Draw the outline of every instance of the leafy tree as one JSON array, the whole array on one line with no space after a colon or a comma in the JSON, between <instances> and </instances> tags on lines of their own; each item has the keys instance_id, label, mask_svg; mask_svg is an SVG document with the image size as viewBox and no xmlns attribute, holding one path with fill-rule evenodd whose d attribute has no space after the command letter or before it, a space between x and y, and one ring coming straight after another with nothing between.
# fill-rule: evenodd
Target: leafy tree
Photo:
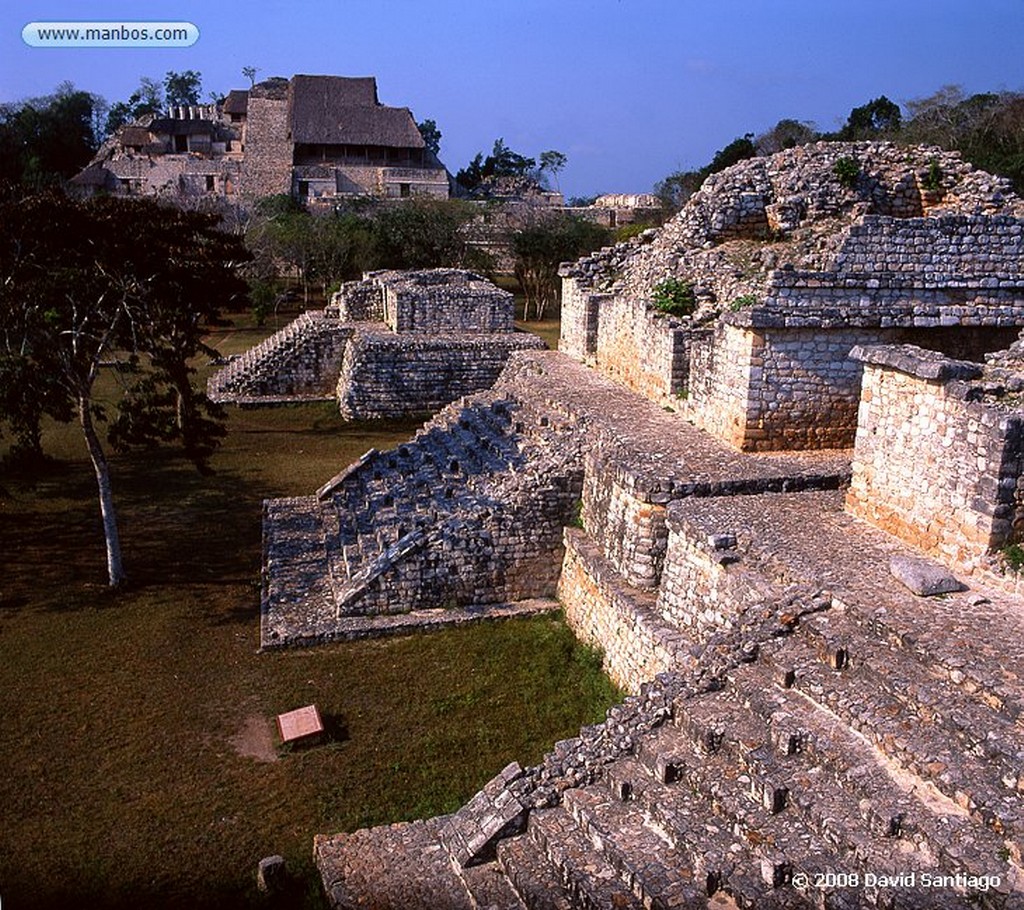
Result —
<instances>
[{"instance_id":1,"label":"leafy tree","mask_svg":"<svg viewBox=\"0 0 1024 910\"><path fill-rule=\"evenodd\" d=\"M655 184L654 192L662 201L664 207L671 211L678 210L700 187L709 176L748 158L754 157L757 153L753 140L753 133L748 133L741 137L737 138L716 153L709 164L695 171L677 171Z\"/></svg>"},{"instance_id":2,"label":"leafy tree","mask_svg":"<svg viewBox=\"0 0 1024 910\"><path fill-rule=\"evenodd\" d=\"M162 208L152 201L100 197L85 203L50 193L0 202L0 219L6 228L0 240L0 360L6 375L26 379L48 377L41 391L25 384L21 397L0 396L1 417L24 439L26 427L45 413L62 422L77 417L95 473L106 542L108 581L113 588L125 581L109 466L98 428L108 417L96 394L97 381L107 363L118 362L132 384L120 391L111 437L118 446L179 440L189 456L200 466L216 444L217 415L191 383L189 361L201 348L201 321L214 318L220 306L244 288L232 266L246 255L236 239L219 233L211 216Z\"/></svg>"},{"instance_id":3,"label":"leafy tree","mask_svg":"<svg viewBox=\"0 0 1024 910\"><path fill-rule=\"evenodd\" d=\"M494 143L491 154L484 158L482 151L476 154L468 166L457 173L456 181L467 189L472 190L491 180L510 177L526 177L537 168L536 161L513 151L505 145L503 138L499 138Z\"/></svg>"},{"instance_id":4,"label":"leafy tree","mask_svg":"<svg viewBox=\"0 0 1024 910\"><path fill-rule=\"evenodd\" d=\"M169 107L198 105L201 92L201 74L191 69L183 72L167 71L164 81L166 103Z\"/></svg>"},{"instance_id":5,"label":"leafy tree","mask_svg":"<svg viewBox=\"0 0 1024 910\"><path fill-rule=\"evenodd\" d=\"M456 200L418 199L384 207L374 219L376 267L402 269L442 267L459 267L465 265L470 252L463 227L475 216L475 211L470 204Z\"/></svg>"},{"instance_id":6,"label":"leafy tree","mask_svg":"<svg viewBox=\"0 0 1024 910\"><path fill-rule=\"evenodd\" d=\"M129 97L127 101L114 103L110 107L105 126L105 135L111 135L122 125L144 116L157 114L164 108L163 89L159 83L147 77L141 77L139 87Z\"/></svg>"},{"instance_id":7,"label":"leafy tree","mask_svg":"<svg viewBox=\"0 0 1024 910\"><path fill-rule=\"evenodd\" d=\"M771 129L755 138L754 145L758 155L768 155L815 141L819 135L813 123L791 119L781 119Z\"/></svg>"},{"instance_id":8,"label":"leafy tree","mask_svg":"<svg viewBox=\"0 0 1024 910\"><path fill-rule=\"evenodd\" d=\"M539 157L540 164L538 169L542 175L546 173L551 175L555 181L557 187L557 175L565 168L568 159L566 155L556 150L549 150L541 153Z\"/></svg>"},{"instance_id":9,"label":"leafy tree","mask_svg":"<svg viewBox=\"0 0 1024 910\"><path fill-rule=\"evenodd\" d=\"M427 149L436 157L439 153L442 136L442 133L433 119L427 119L417 124L418 129L423 139Z\"/></svg>"},{"instance_id":10,"label":"leafy tree","mask_svg":"<svg viewBox=\"0 0 1024 910\"><path fill-rule=\"evenodd\" d=\"M101 99L87 92L76 90L71 83L64 83L51 95L7 105L0 106L0 180L36 188L70 178L88 163L98 145L94 128L94 116L103 103Z\"/></svg>"},{"instance_id":11,"label":"leafy tree","mask_svg":"<svg viewBox=\"0 0 1024 910\"><path fill-rule=\"evenodd\" d=\"M250 80L250 85L251 87L255 85L258 68L254 66L249 65L247 66L243 66L241 71L243 75Z\"/></svg>"},{"instance_id":12,"label":"leafy tree","mask_svg":"<svg viewBox=\"0 0 1024 910\"><path fill-rule=\"evenodd\" d=\"M846 123L834 137L842 141L847 141L871 139L894 135L900 130L902 116L899 106L883 95L863 105L852 109Z\"/></svg>"},{"instance_id":13,"label":"leafy tree","mask_svg":"<svg viewBox=\"0 0 1024 910\"><path fill-rule=\"evenodd\" d=\"M514 273L525 295L524 320L529 318L532 305L535 320L543 319L548 307L557 302L560 283L558 268L562 262L571 261L605 244L609 238L606 229L588 220L563 214L537 217L533 223L511 233L510 242L515 260Z\"/></svg>"}]
</instances>

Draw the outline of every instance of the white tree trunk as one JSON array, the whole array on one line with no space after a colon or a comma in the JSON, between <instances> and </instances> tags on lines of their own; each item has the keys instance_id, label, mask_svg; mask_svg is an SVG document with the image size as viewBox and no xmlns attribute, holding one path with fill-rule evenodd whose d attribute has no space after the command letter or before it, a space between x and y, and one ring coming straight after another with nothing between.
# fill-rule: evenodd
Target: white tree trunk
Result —
<instances>
[{"instance_id":1,"label":"white tree trunk","mask_svg":"<svg viewBox=\"0 0 1024 910\"><path fill-rule=\"evenodd\" d=\"M123 568L120 543L107 459L93 425L89 399L81 396L78 403L80 421L96 477L106 546L109 586L113 588L123 584L127 578Z\"/></svg>"}]
</instances>

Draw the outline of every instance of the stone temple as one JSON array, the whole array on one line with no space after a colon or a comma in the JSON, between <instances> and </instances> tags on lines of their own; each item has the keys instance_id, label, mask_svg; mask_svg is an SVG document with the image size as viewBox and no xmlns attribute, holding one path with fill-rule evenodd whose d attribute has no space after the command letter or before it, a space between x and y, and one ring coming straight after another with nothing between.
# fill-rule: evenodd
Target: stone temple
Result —
<instances>
[{"instance_id":1,"label":"stone temple","mask_svg":"<svg viewBox=\"0 0 1024 910\"><path fill-rule=\"evenodd\" d=\"M493 386L453 400L396 451L368 453L311 496L266 502L262 645L303 644L560 607L577 636L603 649L607 672L629 695L604 721L555 746L540 766L524 769L512 762L454 815L316 838L314 853L330 903L336 908L950 908L1023 906L1024 612L1016 570L1024 527L1024 206L1007 184L938 149L861 143L812 145L744 162L710 178L676 218L658 230L565 267L560 351L515 351ZM692 288L692 312L682 318L661 313L652 301L669 277Z\"/></svg>"}]
</instances>

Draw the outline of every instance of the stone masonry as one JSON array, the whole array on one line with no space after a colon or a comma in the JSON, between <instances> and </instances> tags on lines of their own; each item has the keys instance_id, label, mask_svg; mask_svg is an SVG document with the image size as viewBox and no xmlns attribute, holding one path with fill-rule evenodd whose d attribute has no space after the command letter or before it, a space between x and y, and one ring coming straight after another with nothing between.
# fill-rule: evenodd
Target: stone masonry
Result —
<instances>
[{"instance_id":1,"label":"stone masonry","mask_svg":"<svg viewBox=\"0 0 1024 910\"><path fill-rule=\"evenodd\" d=\"M343 415L354 420L432 413L459 397L493 385L512 350L544 347L538 337L514 330L512 295L471 272L449 269L410 272L375 272L360 281L345 284L325 310L307 312L253 349L236 358L208 381L208 393L214 401L254 405L313 399L337 399Z\"/></svg>"},{"instance_id":2,"label":"stone masonry","mask_svg":"<svg viewBox=\"0 0 1024 910\"><path fill-rule=\"evenodd\" d=\"M846 355L857 344L910 343L979 362L984 354L1008 347L1024 323L1024 205L1002 181L971 169L955 155L933 148L905 149L878 143L822 143L739 164L713 177L660 232L650 232L564 268L562 349L642 394L683 409L694 422L741 449L761 450L851 446L855 429L861 366ZM691 283L696 311L689 317L666 316L650 303L655 286L668 277ZM843 184L835 165L844 159L860 168L855 182ZM938 185L928 186L928 174L942 174Z\"/></svg>"},{"instance_id":3,"label":"stone masonry","mask_svg":"<svg viewBox=\"0 0 1024 910\"><path fill-rule=\"evenodd\" d=\"M453 816L320 837L313 848L330 904L337 908L915 908L1024 908L1024 676L1024 612L1004 547L1021 535L1024 341L1020 341L1019 203L1002 184L944 153L863 144L797 149L722 172L665 230L566 269L565 353L516 351L494 387L448 405L404 447L366 454L312 496L266 503L263 641L265 647L499 616L558 602L577 636L603 650L606 670L628 695L602 721L554 747L536 768L510 764ZM686 319L656 315L643 301L661 273L694 277L697 312ZM839 185L833 165L848 156L861 166L856 186ZM756 244L792 242L789 270ZM925 185L921 154L936 158L941 185ZM942 577L941 594L927 597L912 575ZM756 279L743 285L736 276L741 255ZM383 318L365 294L349 305ZM680 236L705 238L681 250ZM736 308L720 303L741 288Z\"/></svg>"}]
</instances>

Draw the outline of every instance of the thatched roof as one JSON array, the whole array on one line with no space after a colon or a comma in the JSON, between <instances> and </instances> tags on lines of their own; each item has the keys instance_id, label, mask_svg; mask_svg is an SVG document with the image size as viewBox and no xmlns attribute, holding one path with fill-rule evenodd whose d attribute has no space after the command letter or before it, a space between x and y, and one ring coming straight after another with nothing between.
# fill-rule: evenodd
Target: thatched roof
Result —
<instances>
[{"instance_id":1,"label":"thatched roof","mask_svg":"<svg viewBox=\"0 0 1024 910\"><path fill-rule=\"evenodd\" d=\"M244 114L247 112L249 92L246 90L230 90L223 103L223 112L227 114Z\"/></svg>"},{"instance_id":2,"label":"thatched roof","mask_svg":"<svg viewBox=\"0 0 1024 910\"><path fill-rule=\"evenodd\" d=\"M352 78L328 76L299 76L292 78L290 104L290 123L293 142L304 144L349 145L368 145L399 148L424 148L424 142L408 109L383 106L377 100L376 83L373 77Z\"/></svg>"}]
</instances>

